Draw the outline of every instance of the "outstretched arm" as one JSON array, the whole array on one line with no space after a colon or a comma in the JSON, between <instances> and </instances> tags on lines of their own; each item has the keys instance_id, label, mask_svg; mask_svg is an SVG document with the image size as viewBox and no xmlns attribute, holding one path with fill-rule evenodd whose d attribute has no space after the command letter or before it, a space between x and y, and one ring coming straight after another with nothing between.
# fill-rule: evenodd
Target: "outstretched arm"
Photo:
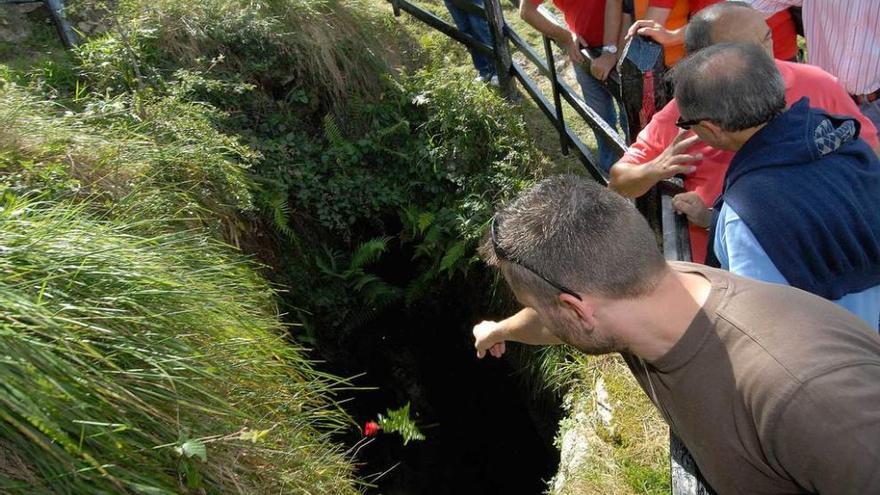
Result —
<instances>
[{"instance_id":1,"label":"outstretched arm","mask_svg":"<svg viewBox=\"0 0 880 495\"><path fill-rule=\"evenodd\" d=\"M483 358L487 351L495 357L499 357L505 352L505 341L511 341L534 345L558 345L564 343L549 330L541 324L536 312L530 308L524 308L516 314L501 321L484 321L476 325L473 330L475 341L475 346L478 358Z\"/></svg>"}]
</instances>

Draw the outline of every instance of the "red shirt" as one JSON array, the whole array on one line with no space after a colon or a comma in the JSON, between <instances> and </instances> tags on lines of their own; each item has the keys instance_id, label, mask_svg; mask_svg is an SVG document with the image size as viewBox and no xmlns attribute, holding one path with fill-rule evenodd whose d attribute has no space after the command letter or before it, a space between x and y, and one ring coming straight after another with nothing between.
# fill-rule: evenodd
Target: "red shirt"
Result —
<instances>
[{"instance_id":1,"label":"red shirt","mask_svg":"<svg viewBox=\"0 0 880 495\"><path fill-rule=\"evenodd\" d=\"M778 59L787 60L793 59L797 54L798 49L796 36L797 36L795 24L788 9L779 11L765 20L772 32L772 36L774 52L774 57Z\"/></svg>"},{"instance_id":2,"label":"red shirt","mask_svg":"<svg viewBox=\"0 0 880 495\"><path fill-rule=\"evenodd\" d=\"M857 118L861 124L860 136L874 149L878 144L877 129L861 112L834 76L814 66L775 60L785 82L787 105L791 104L805 96L810 99L810 105L833 114L849 115ZM680 115L676 100L672 100L664 108L654 115L649 123L639 134L637 139L620 160L627 163L642 164L656 158L672 143L679 131L675 124ZM728 166L735 153L715 149L703 143L697 143L685 152L689 154L703 153L702 160L694 163L697 167L694 172L686 176L684 185L687 190L696 192L706 205L711 206L720 194ZM693 261L701 263L705 261L708 238L706 229L690 225L690 236Z\"/></svg>"},{"instance_id":3,"label":"red shirt","mask_svg":"<svg viewBox=\"0 0 880 495\"><path fill-rule=\"evenodd\" d=\"M585 44L590 47L602 47L604 39L604 26L605 0L553 0L553 4L562 12L569 30L580 36ZM536 5L542 4L544 0L525 0L531 1Z\"/></svg>"}]
</instances>

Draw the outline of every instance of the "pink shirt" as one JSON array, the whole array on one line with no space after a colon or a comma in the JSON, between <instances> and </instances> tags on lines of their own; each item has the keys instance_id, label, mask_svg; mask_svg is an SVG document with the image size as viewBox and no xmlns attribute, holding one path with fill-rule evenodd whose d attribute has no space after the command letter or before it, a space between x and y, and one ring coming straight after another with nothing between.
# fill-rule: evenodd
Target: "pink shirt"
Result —
<instances>
[{"instance_id":1,"label":"pink shirt","mask_svg":"<svg viewBox=\"0 0 880 495\"><path fill-rule=\"evenodd\" d=\"M808 56L808 63L818 66L837 77L850 94L860 95L870 93L880 88L880 1L876 0L749 0L755 9L770 14L792 6L802 6L803 20Z\"/></svg>"},{"instance_id":2,"label":"pink shirt","mask_svg":"<svg viewBox=\"0 0 880 495\"><path fill-rule=\"evenodd\" d=\"M835 77L816 67L775 60L785 82L787 105L791 104L805 96L810 98L810 106L823 109L828 113L855 116L861 124L861 136L873 149L878 146L877 129L859 110ZM680 130L674 125L680 115L676 100L672 100L664 108L654 115L649 123L639 134L635 141L620 160L627 163L642 164L657 158L672 142ZM706 205L711 206L720 194L727 168L735 153L715 149L703 143L697 143L686 151L690 154L703 153L703 159L695 163L698 169L686 176L684 185L687 190L696 192ZM690 234L692 253L695 262L704 263L708 238L706 229L690 225Z\"/></svg>"}]
</instances>

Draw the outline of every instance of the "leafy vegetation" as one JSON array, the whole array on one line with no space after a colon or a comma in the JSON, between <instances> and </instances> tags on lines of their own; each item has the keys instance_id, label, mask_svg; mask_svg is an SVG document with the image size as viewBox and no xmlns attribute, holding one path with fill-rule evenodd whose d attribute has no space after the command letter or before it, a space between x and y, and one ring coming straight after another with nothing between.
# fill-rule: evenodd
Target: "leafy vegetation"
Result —
<instances>
[{"instance_id":1,"label":"leafy vegetation","mask_svg":"<svg viewBox=\"0 0 880 495\"><path fill-rule=\"evenodd\" d=\"M398 433L403 439L404 446L413 441L418 441L425 440L425 436L421 432L413 420L410 416L410 402L398 409L388 409L385 415L378 414L378 423L383 431L390 433Z\"/></svg>"}]
</instances>

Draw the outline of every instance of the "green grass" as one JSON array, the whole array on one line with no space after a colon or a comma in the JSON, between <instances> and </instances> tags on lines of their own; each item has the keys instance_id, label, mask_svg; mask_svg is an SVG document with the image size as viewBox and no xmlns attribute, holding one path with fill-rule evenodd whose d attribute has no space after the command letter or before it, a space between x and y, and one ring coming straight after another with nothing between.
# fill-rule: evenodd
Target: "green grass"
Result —
<instances>
[{"instance_id":1,"label":"green grass","mask_svg":"<svg viewBox=\"0 0 880 495\"><path fill-rule=\"evenodd\" d=\"M140 223L93 218L82 206L27 200L6 193L0 211L0 286L0 337L5 356L0 361L0 440L21 469L0 466L0 489L8 493L120 493L174 493L205 489L210 493L347 493L352 491L350 465L327 441L326 433L347 427L346 417L332 403L329 390L339 382L316 372L297 348L280 337L283 330L274 314L273 294L248 263L197 230L142 236Z\"/></svg>"},{"instance_id":2,"label":"green grass","mask_svg":"<svg viewBox=\"0 0 880 495\"><path fill-rule=\"evenodd\" d=\"M150 30L144 27L156 10L142 17L121 17L120 29L85 43L75 55L58 52L47 35L36 30L27 49L8 59L0 72L0 265L0 334L4 351L0 361L0 490L4 493L356 493L353 467L331 436L354 426L336 403L333 390L347 385L316 370L303 350L284 337L290 330L279 321L276 295L258 273L263 270L227 244L252 231L254 185L248 171L259 156L237 138L219 130L229 115L199 99L207 90L235 95L247 78L206 79L196 68L185 73L156 65ZM126 31L141 52L112 37ZM258 41L260 22L250 26L239 23Z\"/></svg>"},{"instance_id":3,"label":"green grass","mask_svg":"<svg viewBox=\"0 0 880 495\"><path fill-rule=\"evenodd\" d=\"M562 357L557 356L554 364L545 365L565 393L566 417L560 424L559 441L571 430L580 432L584 441L589 445L583 468L551 492L555 495L591 493L638 494L663 495L671 491L668 450L668 427L619 356L586 356L573 353ZM599 381L603 383L611 413L610 423L606 423L599 414L597 389Z\"/></svg>"}]
</instances>

